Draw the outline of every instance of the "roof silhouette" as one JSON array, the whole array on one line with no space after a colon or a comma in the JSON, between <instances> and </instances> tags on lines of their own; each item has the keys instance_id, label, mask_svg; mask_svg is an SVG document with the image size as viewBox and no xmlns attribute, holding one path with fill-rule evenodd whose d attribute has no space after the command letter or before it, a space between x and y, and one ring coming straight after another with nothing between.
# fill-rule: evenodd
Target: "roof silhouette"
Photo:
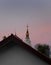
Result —
<instances>
[{"instance_id":1,"label":"roof silhouette","mask_svg":"<svg viewBox=\"0 0 51 65\"><path fill-rule=\"evenodd\" d=\"M5 47L9 48L15 45L19 45L25 49L29 52L36 55L38 57L42 60L48 63L49 64L51 64L51 59L38 51L33 48L25 43L24 41L23 43L23 40L19 38L19 37L12 34L11 35L1 41L0 42L0 50ZM12 42L12 43L11 44L11 42Z\"/></svg>"}]
</instances>

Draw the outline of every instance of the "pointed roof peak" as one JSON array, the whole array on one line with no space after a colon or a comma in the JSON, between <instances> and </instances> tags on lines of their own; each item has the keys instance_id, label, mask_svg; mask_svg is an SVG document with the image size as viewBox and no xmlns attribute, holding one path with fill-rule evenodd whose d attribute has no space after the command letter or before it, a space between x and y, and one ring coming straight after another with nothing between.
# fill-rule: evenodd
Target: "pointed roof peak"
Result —
<instances>
[{"instance_id":1,"label":"pointed roof peak","mask_svg":"<svg viewBox=\"0 0 51 65\"><path fill-rule=\"evenodd\" d=\"M29 39L29 34L28 27L29 27L27 23L27 28L26 35L26 39L28 37Z\"/></svg>"},{"instance_id":2,"label":"pointed roof peak","mask_svg":"<svg viewBox=\"0 0 51 65\"><path fill-rule=\"evenodd\" d=\"M28 50L28 52L30 52L34 54L35 55L49 64L51 63L51 59L48 57L39 52L33 48L29 45L28 45L24 42L18 37L17 39L14 34L12 34L5 39L0 42L0 50L6 49L16 45L18 45L24 49ZM12 42L12 43L11 44L11 42ZM4 47L5 47L5 48L4 49Z\"/></svg>"}]
</instances>

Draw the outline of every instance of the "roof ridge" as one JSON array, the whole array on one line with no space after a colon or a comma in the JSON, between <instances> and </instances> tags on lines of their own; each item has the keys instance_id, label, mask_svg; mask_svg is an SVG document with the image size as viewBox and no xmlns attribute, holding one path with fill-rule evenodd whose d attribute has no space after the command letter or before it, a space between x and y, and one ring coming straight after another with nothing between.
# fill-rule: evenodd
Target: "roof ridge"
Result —
<instances>
[{"instance_id":1,"label":"roof ridge","mask_svg":"<svg viewBox=\"0 0 51 65\"><path fill-rule=\"evenodd\" d=\"M18 42L19 42L19 46L20 45L24 48L31 52L32 53L36 55L43 60L50 64L51 63L51 59L46 56L43 54L39 52L35 49L28 45L22 40L17 36L16 36L12 34L5 39L0 42L0 47L1 47L7 44L7 42L12 41L17 43Z\"/></svg>"}]
</instances>

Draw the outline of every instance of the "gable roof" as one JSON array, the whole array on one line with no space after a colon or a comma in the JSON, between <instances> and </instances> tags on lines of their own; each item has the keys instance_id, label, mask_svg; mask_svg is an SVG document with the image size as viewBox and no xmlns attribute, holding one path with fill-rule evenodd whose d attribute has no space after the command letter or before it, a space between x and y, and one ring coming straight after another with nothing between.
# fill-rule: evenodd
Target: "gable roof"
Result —
<instances>
[{"instance_id":1,"label":"gable roof","mask_svg":"<svg viewBox=\"0 0 51 65\"><path fill-rule=\"evenodd\" d=\"M30 46L28 45L24 42L18 37L12 34L5 39L0 42L0 49L9 44L7 43L10 42L14 42L14 43L19 45L26 49L28 51L34 54L44 61L48 63L49 64L51 64L51 59L43 54L39 52ZM11 45L12 45L12 44L11 43Z\"/></svg>"}]
</instances>

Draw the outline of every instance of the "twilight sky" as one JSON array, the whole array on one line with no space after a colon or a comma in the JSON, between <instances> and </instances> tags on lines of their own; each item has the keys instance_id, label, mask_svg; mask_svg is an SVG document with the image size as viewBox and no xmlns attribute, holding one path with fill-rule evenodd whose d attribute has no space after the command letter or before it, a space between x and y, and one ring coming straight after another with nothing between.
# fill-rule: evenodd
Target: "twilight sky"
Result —
<instances>
[{"instance_id":1,"label":"twilight sky","mask_svg":"<svg viewBox=\"0 0 51 65\"><path fill-rule=\"evenodd\" d=\"M29 27L30 38L33 44L38 43L46 43L51 45L51 0L0 0L0 38L1 40L3 36L6 35L8 36L10 33L15 33L16 32L19 37L24 40L25 39L26 27L28 23Z\"/></svg>"}]
</instances>

